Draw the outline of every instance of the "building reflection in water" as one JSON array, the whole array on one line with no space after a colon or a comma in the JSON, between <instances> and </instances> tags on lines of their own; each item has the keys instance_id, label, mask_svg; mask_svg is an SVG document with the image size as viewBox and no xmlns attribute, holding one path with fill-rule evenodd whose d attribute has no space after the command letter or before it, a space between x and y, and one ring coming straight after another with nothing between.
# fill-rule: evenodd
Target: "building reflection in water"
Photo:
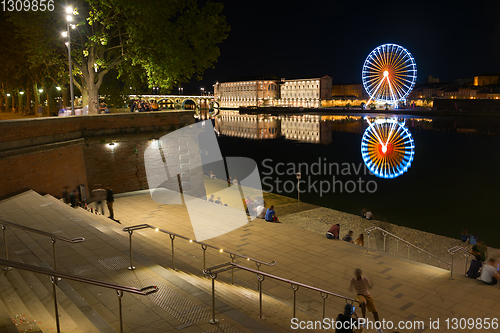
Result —
<instances>
[{"instance_id":1,"label":"building reflection in water","mask_svg":"<svg viewBox=\"0 0 500 333\"><path fill-rule=\"evenodd\" d=\"M274 139L282 137L286 139L291 140L308 143L314 143L329 144L332 140L332 131L339 132L346 132L363 134L368 124L363 120L363 116L351 115L297 115L241 114L237 111L231 110L222 110L215 118L215 130L220 135L252 139ZM440 130L432 128L433 119L405 117L405 122L407 127L414 131L427 130Z\"/></svg>"},{"instance_id":2,"label":"building reflection in water","mask_svg":"<svg viewBox=\"0 0 500 333\"><path fill-rule=\"evenodd\" d=\"M215 130L221 135L253 139L273 139L281 137L288 139L303 142L329 144L332 140L332 120L326 119L318 115L286 115L276 116L264 114L253 115L251 114L241 114L237 111L222 111L215 117Z\"/></svg>"},{"instance_id":3,"label":"building reflection in water","mask_svg":"<svg viewBox=\"0 0 500 333\"><path fill-rule=\"evenodd\" d=\"M319 115L287 115L285 116L280 116L281 124L281 133L285 138L302 142L328 144L332 141L332 120L326 119Z\"/></svg>"},{"instance_id":4,"label":"building reflection in water","mask_svg":"<svg viewBox=\"0 0 500 333\"><path fill-rule=\"evenodd\" d=\"M272 139L280 137L281 128L280 127L280 120L275 116L265 115L261 114L255 115L245 114L241 114L237 111L222 111L215 117L215 129L218 133L220 135L253 139Z\"/></svg>"}]
</instances>

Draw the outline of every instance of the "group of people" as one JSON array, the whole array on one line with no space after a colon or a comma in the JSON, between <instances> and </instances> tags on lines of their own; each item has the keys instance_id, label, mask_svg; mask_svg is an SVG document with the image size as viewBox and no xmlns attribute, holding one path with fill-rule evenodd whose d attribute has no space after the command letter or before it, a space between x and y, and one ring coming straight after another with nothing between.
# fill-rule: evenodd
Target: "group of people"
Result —
<instances>
[{"instance_id":1,"label":"group of people","mask_svg":"<svg viewBox=\"0 0 500 333\"><path fill-rule=\"evenodd\" d=\"M342 239L344 241L349 242L357 245L364 246L364 235L363 233L359 234L358 238L355 240L353 238L354 233L351 229ZM338 241L340 234L340 224L335 224L330 227L331 228L327 231L326 236L329 239L337 239Z\"/></svg>"},{"instance_id":2,"label":"group of people","mask_svg":"<svg viewBox=\"0 0 500 333\"><path fill-rule=\"evenodd\" d=\"M500 277L497 266L495 258L487 258L487 248L483 241L479 238L477 238L477 231L473 236L474 238L470 237L469 242L473 241L473 244L471 248L470 253L476 258L472 260L467 272L467 276L472 278L481 280L485 284L498 286L500 281ZM467 243L467 240L463 241ZM462 232L463 237L464 232Z\"/></svg>"},{"instance_id":3,"label":"group of people","mask_svg":"<svg viewBox=\"0 0 500 333\"><path fill-rule=\"evenodd\" d=\"M95 210L97 211L101 210L101 214L104 215L104 202L105 200L110 214L109 218L114 220L114 212L113 208L114 198L114 193L109 185L103 188L98 185L92 192L92 200L95 204Z\"/></svg>"},{"instance_id":4,"label":"group of people","mask_svg":"<svg viewBox=\"0 0 500 333\"><path fill-rule=\"evenodd\" d=\"M98 186L92 191L91 198L91 202L85 202L81 199L81 195L79 191L75 189L68 193L68 186L65 186L62 195L62 199L65 203L70 205L75 208L78 207L89 208L87 204L92 202L95 203L95 211L96 213L100 210L102 215L104 215L104 202L105 200L110 214L109 218L118 222L120 222L114 219L114 212L113 208L114 198L114 193L109 185L104 188ZM94 212L94 208L90 208L93 212Z\"/></svg>"},{"instance_id":5,"label":"group of people","mask_svg":"<svg viewBox=\"0 0 500 333\"><path fill-rule=\"evenodd\" d=\"M360 215L362 218L366 218L367 220L371 220L375 219L375 218L372 212L363 208L360 214Z\"/></svg>"},{"instance_id":6,"label":"group of people","mask_svg":"<svg viewBox=\"0 0 500 333\"><path fill-rule=\"evenodd\" d=\"M466 229L464 229L461 234L460 238L462 242L472 244L470 245L474 245L476 244L478 239L478 234L476 230L474 233L469 234L468 230Z\"/></svg>"},{"instance_id":7,"label":"group of people","mask_svg":"<svg viewBox=\"0 0 500 333\"><path fill-rule=\"evenodd\" d=\"M154 111L158 111L159 109L159 105L157 101L155 100L145 101L147 100L141 100L137 99L132 101L130 107L131 112L139 112Z\"/></svg>"},{"instance_id":8,"label":"group of people","mask_svg":"<svg viewBox=\"0 0 500 333\"><path fill-rule=\"evenodd\" d=\"M208 201L213 203L218 204L225 206L229 206L227 204L223 204L221 201L221 197L217 197L217 198L216 200L214 194L211 194L210 199L209 197Z\"/></svg>"}]
</instances>

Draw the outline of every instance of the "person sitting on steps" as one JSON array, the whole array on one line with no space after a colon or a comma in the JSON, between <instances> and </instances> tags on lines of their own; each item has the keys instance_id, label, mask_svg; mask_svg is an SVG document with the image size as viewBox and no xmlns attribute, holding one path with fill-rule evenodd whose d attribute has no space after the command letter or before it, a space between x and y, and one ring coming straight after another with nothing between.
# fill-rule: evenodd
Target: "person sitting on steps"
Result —
<instances>
[{"instance_id":1,"label":"person sitting on steps","mask_svg":"<svg viewBox=\"0 0 500 333\"><path fill-rule=\"evenodd\" d=\"M495 265L495 259L493 258L489 258L486 264L482 267L481 274L480 278L482 282L491 285L497 285L500 276L497 271Z\"/></svg>"},{"instance_id":2,"label":"person sitting on steps","mask_svg":"<svg viewBox=\"0 0 500 333\"><path fill-rule=\"evenodd\" d=\"M276 212L274 211L274 207L273 205L266 211L265 220L268 222L279 222L279 220L277 216L276 217Z\"/></svg>"}]
</instances>

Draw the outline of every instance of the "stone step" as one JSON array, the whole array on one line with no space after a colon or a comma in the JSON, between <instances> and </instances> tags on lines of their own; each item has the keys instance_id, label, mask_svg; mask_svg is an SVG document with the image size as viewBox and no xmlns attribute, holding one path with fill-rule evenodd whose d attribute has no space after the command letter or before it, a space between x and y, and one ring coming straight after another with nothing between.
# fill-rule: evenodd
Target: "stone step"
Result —
<instances>
[{"instance_id":1,"label":"stone step","mask_svg":"<svg viewBox=\"0 0 500 333\"><path fill-rule=\"evenodd\" d=\"M10 333L19 333L19 331L16 326L13 319L5 307L4 303L0 300L0 330L1 332Z\"/></svg>"},{"instance_id":2,"label":"stone step","mask_svg":"<svg viewBox=\"0 0 500 333\"><path fill-rule=\"evenodd\" d=\"M134 231L133 238L133 242L134 262L143 258L148 258L152 260L157 264L167 269L171 269L172 265L171 256L171 248L169 236L165 234L156 232L152 229L146 229L142 230ZM199 277L203 268L202 252L201 249L196 249L196 245L183 240L177 240L175 248L176 268L184 272L193 273ZM297 308L317 316L322 315L321 298L317 294L315 298L306 295L301 291L297 299ZM282 298L278 295L285 293L288 299L282 299L289 307L288 313L292 313L291 309L293 290L287 285L277 281L267 279L263 285L264 290L277 290L273 287L281 286L280 290L285 290L278 294L268 293L273 297ZM123 232L121 226L108 222L109 219L104 218L104 222L108 225L97 224L93 224L94 227L114 238L118 237L125 240L128 247L128 234ZM251 289L256 290L257 285L257 281L253 274L247 272L235 271L235 283ZM217 265L231 260L227 257L212 249L207 249L207 267ZM217 282L231 283L231 273L227 272L219 276ZM342 307L343 301L331 298L328 301L329 307L332 308L332 303ZM252 267L253 263L242 259L241 265ZM264 271L269 270L271 267L261 266ZM76 209L81 211L84 214L89 214L86 210ZM198 256L192 256L198 252Z\"/></svg>"},{"instance_id":3,"label":"stone step","mask_svg":"<svg viewBox=\"0 0 500 333\"><path fill-rule=\"evenodd\" d=\"M7 313L11 321L19 332L23 332L25 330L31 330L31 332L42 332L38 322L34 322L33 316L16 292L9 279L7 279L6 275L12 273L13 270L5 271L3 270L0 274L0 298Z\"/></svg>"},{"instance_id":4,"label":"stone step","mask_svg":"<svg viewBox=\"0 0 500 333\"><path fill-rule=\"evenodd\" d=\"M105 258L99 261L112 272L105 275L109 275L119 269L119 274L113 279L115 282L127 285L133 285L139 283L143 286L144 281L151 281L151 277L153 273L141 264L143 257L140 253L136 256L134 252L135 262L137 267L135 271L128 271L128 258L124 256ZM92 214L85 210L77 208L72 208L55 199L50 199L53 203L62 209L70 211L72 215L78 216L82 216L82 221L75 221L75 223L95 228L108 237L115 240L120 239L121 243L128 244L128 233L124 233L119 225L108 219L102 216ZM184 304L190 302L204 308L205 315L211 313L211 307L190 294L185 292L184 289L191 289L190 285L180 280L179 285L170 286L168 295L179 294L176 298L176 302ZM147 298L138 296L136 299L142 303L149 302L153 298L155 304L161 308L157 313L164 312L160 315L167 318L170 324L182 329L187 323L178 320L176 325L176 318L168 318L164 308L171 306L162 300L166 294L165 292L160 292L158 297L155 293ZM151 262L148 267L155 266L158 273L168 276L168 280L163 279L157 275L152 279L158 281L163 281L162 286L168 286L171 279L175 279L176 272L161 267ZM231 319L222 314L221 315L225 320L225 325L230 325L234 330L236 327L238 332L252 332L235 322L231 323ZM214 326L208 325L208 316L203 321L196 324L197 327L202 326L206 326L207 333ZM139 248L141 243L148 244L148 240L142 237L137 238L137 243L134 235L134 250L136 244ZM99 220L91 224L85 224L85 220L90 218L93 220ZM89 298L89 292L84 290L84 294ZM77 292L86 289L84 285ZM141 279L137 279L136 274L140 274ZM145 269L148 273L139 273ZM69 284L74 284L73 281L68 281ZM146 306L156 308L149 304ZM196 272L201 273L201 268ZM116 301L112 298L110 302ZM150 323L147 325L154 325L154 323ZM195 329L194 326L189 329ZM154 234L154 230L150 231ZM159 248L154 251L159 251Z\"/></svg>"},{"instance_id":5,"label":"stone step","mask_svg":"<svg viewBox=\"0 0 500 333\"><path fill-rule=\"evenodd\" d=\"M29 300L36 303L36 309L41 311L43 307L50 314L51 318L44 321L53 321L55 326L53 295L53 289L50 277L46 275L18 269L16 271L29 288L35 297ZM58 305L61 329L67 327L63 330L72 329L75 327L80 328L81 332L98 332L101 330L96 327L88 320L81 313L68 298L65 293L61 293L62 287L65 283L64 281L59 281L57 289ZM18 251L15 255L11 255L10 259L32 265L52 269L52 267L46 263L42 264L37 264L38 258L33 254L26 251ZM36 311L31 311L35 315ZM115 331L107 331L111 333Z\"/></svg>"},{"instance_id":6,"label":"stone step","mask_svg":"<svg viewBox=\"0 0 500 333\"><path fill-rule=\"evenodd\" d=\"M228 304L238 310L266 324L266 326L278 331L291 331L283 328L290 327L290 318L292 318L293 312L292 304L277 299L267 294L263 289L262 315L264 319L260 319L259 292L251 289L218 281L215 281L216 308L217 310L217 303L221 301ZM212 282L210 278L202 278L188 273L178 272L182 278L210 294L212 294ZM320 320L323 319L303 311L297 306L296 313L296 317L302 320Z\"/></svg>"}]
</instances>

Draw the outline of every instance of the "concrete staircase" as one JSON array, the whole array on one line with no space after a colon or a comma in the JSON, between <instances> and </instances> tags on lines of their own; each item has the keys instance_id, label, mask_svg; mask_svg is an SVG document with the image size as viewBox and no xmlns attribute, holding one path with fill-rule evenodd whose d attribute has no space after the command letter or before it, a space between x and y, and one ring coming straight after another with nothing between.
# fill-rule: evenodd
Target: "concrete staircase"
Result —
<instances>
[{"instance_id":1,"label":"concrete staircase","mask_svg":"<svg viewBox=\"0 0 500 333\"><path fill-rule=\"evenodd\" d=\"M201 275L202 267L201 256L193 258L191 244L176 244L176 272L171 269L169 237L151 230L133 233L133 251L135 270L129 271L129 235L121 230L123 226L104 216L93 214L81 208L72 208L50 195L42 196L32 191L28 191L0 202L0 215L3 220L54 233L67 238L86 237L86 241L76 244L68 244L60 241L56 242L58 270L91 278L137 287L159 285L159 292L148 296L124 295L123 300L124 328L125 332L166 332L184 330L195 332L289 332L291 311L289 302L264 295L264 320L259 319L257 285L236 286L227 283L230 279L230 274L216 281L216 317L219 321L219 325L212 325L208 322L212 315L211 280ZM55 331L54 311L51 280L47 276L18 269L10 269L0 273L0 332L40 332ZM61 280L57 286L61 332L119 332L117 297L115 291L72 281ZM47 237L7 227L7 239L9 247L9 259L46 268L53 266L52 243ZM212 255L207 265L224 263L228 259ZM298 310L299 318L315 319L308 313L303 313ZM235 279L244 285L246 281Z\"/></svg>"}]
</instances>

